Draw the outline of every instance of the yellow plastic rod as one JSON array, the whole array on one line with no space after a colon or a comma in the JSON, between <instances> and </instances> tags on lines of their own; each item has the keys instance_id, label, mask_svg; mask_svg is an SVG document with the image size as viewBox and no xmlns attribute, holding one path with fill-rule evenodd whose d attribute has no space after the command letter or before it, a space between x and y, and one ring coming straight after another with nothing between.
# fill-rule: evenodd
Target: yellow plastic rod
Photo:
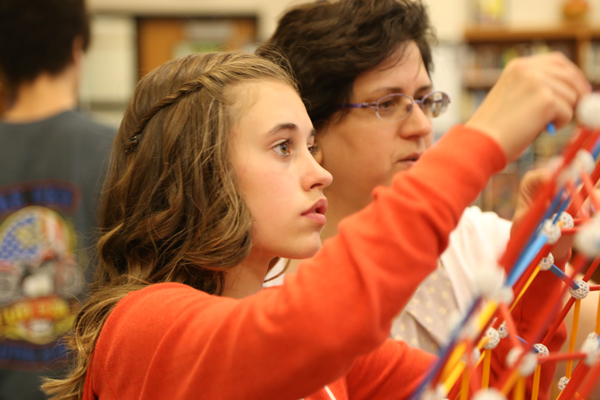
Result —
<instances>
[{"instance_id":1,"label":"yellow plastic rod","mask_svg":"<svg viewBox=\"0 0 600 400\"><path fill-rule=\"evenodd\" d=\"M569 352L573 352L575 348L575 344L577 336L578 327L579 321L580 308L581 300L577 299L575 302L572 327L569 345ZM566 370L566 376L569 380L571 377L573 366L573 360L571 359L567 361Z\"/></svg>"}]
</instances>

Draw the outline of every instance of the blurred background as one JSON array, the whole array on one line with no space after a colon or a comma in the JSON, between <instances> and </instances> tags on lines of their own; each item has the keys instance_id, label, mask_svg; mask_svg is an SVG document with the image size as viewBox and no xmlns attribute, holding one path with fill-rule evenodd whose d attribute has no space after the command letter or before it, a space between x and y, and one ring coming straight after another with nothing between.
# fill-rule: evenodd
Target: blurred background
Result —
<instances>
[{"instance_id":1,"label":"blurred background","mask_svg":"<svg viewBox=\"0 0 600 400\"><path fill-rule=\"evenodd\" d=\"M85 62L85 73L80 95L81 107L91 112L97 120L118 126L136 82L140 77L171 58L197 52L232 49L253 50L274 31L278 18L286 8L304 1L276 0L87 0L92 14L92 43ZM516 56L556 50L563 52L585 70L593 84L600 83L600 0L425 0L439 40L434 52L435 70L432 76L435 87L450 94L453 102L447 113L434 121L435 134L439 137L452 125L465 121L479 105L507 62ZM510 165L504 172L493 179L479 200L479 206L508 218L512 217L518 183L523 173L537 163L543 163L558 152L572 131L572 126L565 128L554 136L542 135L520 160Z\"/></svg>"}]
</instances>

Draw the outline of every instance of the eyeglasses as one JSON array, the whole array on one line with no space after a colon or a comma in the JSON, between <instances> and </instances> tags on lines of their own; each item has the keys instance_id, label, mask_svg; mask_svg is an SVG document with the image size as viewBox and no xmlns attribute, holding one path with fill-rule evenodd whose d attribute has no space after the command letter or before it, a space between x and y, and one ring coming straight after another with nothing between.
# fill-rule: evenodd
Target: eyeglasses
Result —
<instances>
[{"instance_id":1,"label":"eyeglasses","mask_svg":"<svg viewBox=\"0 0 600 400\"><path fill-rule=\"evenodd\" d=\"M396 93L383 96L375 102L371 103L352 103L339 105L339 108L373 108L379 118L386 120L398 121L408 118L412 111L415 103L417 103L427 117L434 118L444 113L447 109L451 101L449 96L445 92L439 91L435 91L425 95L419 100L415 100L410 96L400 93Z\"/></svg>"}]
</instances>

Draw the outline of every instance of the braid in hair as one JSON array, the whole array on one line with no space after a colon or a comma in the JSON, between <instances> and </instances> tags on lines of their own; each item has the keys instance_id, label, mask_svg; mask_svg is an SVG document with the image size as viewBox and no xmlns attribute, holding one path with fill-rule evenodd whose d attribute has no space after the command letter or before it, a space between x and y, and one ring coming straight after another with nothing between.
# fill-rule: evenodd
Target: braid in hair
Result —
<instances>
[{"instance_id":1,"label":"braid in hair","mask_svg":"<svg viewBox=\"0 0 600 400\"><path fill-rule=\"evenodd\" d=\"M183 96L201 89L204 85L203 81L205 78L204 76L186 83L179 88L176 92L165 97L156 103L146 114L140 121L139 125L133 132L133 134L130 138L125 148L125 154L128 155L137 151L140 139L140 137L149 121L163 108L173 104Z\"/></svg>"}]
</instances>

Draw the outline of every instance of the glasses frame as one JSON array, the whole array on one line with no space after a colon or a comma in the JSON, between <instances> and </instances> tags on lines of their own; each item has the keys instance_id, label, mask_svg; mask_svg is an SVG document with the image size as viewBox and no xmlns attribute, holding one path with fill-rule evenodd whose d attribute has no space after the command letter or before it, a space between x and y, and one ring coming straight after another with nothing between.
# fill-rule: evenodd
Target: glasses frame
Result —
<instances>
[{"instance_id":1,"label":"glasses frame","mask_svg":"<svg viewBox=\"0 0 600 400\"><path fill-rule=\"evenodd\" d=\"M450 96L446 93L442 91L432 91L432 92L425 94L420 100L416 100L410 96L402 93L393 93L383 96L374 102L368 103L369 102L340 104L337 108L357 108L361 109L370 108L374 109L378 118L389 121L400 121L406 119L411 115L414 108L415 102L423 111L423 102L426 98L438 93L442 93L444 95L448 98L448 105L451 104L451 100ZM410 110L403 118L397 119L393 119L383 118L379 113L379 104L386 99L392 97L399 97L397 96L408 98L411 102L411 106Z\"/></svg>"}]
</instances>

